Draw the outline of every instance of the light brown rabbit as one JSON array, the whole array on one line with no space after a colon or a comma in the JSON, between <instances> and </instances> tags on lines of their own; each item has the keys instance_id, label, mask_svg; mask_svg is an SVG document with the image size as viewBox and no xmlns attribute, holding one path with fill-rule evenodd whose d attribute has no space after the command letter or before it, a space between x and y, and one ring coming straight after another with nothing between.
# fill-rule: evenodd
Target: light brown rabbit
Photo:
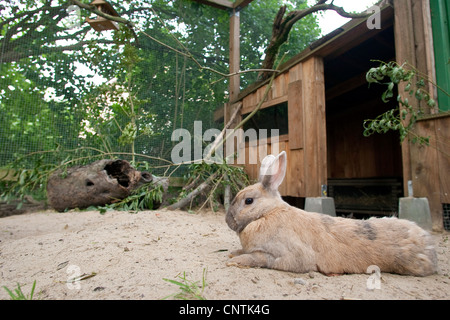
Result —
<instances>
[{"instance_id":1,"label":"light brown rabbit","mask_svg":"<svg viewBox=\"0 0 450 320\"><path fill-rule=\"evenodd\" d=\"M270 155L262 160L259 182L240 191L233 200L226 216L227 225L239 235L242 249L232 252L231 259L227 264L231 266L269 268L302 273L312 271L318 271L325 274L366 273L369 266L376 265L381 271L408 275L425 276L437 272L437 259L431 236L424 230L411 221L394 218L371 218L367 220L356 220L330 216L318 213L307 212L291 206L282 200L278 188L284 178L286 167L286 152L281 152L277 157Z\"/></svg>"}]
</instances>

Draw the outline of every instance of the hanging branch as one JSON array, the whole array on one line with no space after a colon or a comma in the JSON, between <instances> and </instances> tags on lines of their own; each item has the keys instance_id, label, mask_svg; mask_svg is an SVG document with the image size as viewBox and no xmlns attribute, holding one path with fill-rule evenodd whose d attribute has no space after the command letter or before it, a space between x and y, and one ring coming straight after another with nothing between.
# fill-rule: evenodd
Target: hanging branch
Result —
<instances>
[{"instance_id":1,"label":"hanging branch","mask_svg":"<svg viewBox=\"0 0 450 320\"><path fill-rule=\"evenodd\" d=\"M364 18L371 15L365 12L359 13L350 13L346 11L341 7L334 5L332 0L331 3L325 3L329 0L318 0L316 4L308 8L301 10L295 10L286 14L287 6L281 6L274 20L272 31L272 35L268 46L265 52L265 58L262 64L262 69L272 69L280 49L281 45L285 43L288 39L289 34L295 23L307 16L313 13L320 11L332 10L336 12L341 16L347 18ZM262 80L268 79L269 75L267 72L261 72L258 77ZM382 4L380 0L376 5Z\"/></svg>"}]
</instances>

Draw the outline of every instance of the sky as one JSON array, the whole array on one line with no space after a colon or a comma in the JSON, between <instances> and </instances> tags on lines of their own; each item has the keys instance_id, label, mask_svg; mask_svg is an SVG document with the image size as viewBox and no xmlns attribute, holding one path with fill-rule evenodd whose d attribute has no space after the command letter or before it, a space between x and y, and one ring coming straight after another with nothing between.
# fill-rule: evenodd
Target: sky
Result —
<instances>
[{"instance_id":1,"label":"sky","mask_svg":"<svg viewBox=\"0 0 450 320\"><path fill-rule=\"evenodd\" d=\"M322 35L325 35L346 23L351 19L344 18L339 15L334 11L329 10L324 13L318 15L319 19L319 25L322 30ZM365 10L370 7L379 0L335 0L334 5L342 7L348 12L360 12ZM308 0L307 3L312 6L317 0Z\"/></svg>"}]
</instances>

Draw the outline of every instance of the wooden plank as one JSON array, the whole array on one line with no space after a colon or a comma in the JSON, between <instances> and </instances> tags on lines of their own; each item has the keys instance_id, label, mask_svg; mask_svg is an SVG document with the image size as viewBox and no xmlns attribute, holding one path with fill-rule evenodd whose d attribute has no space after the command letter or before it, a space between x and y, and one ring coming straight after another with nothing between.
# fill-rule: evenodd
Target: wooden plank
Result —
<instances>
[{"instance_id":1,"label":"wooden plank","mask_svg":"<svg viewBox=\"0 0 450 320\"><path fill-rule=\"evenodd\" d=\"M253 161L250 161L251 155L252 154L257 154L258 150L258 146L248 146L250 147L245 148L246 153L245 158L246 156L246 165L248 166L249 174L250 179L254 182L258 181L259 175L259 161L256 156L256 163L253 163Z\"/></svg>"},{"instance_id":2,"label":"wooden plank","mask_svg":"<svg viewBox=\"0 0 450 320\"><path fill-rule=\"evenodd\" d=\"M288 87L288 104L289 142L289 146L291 150L299 149L303 148L304 140L304 135L303 131L304 127L303 122L303 115L302 92L302 80L298 80L290 83Z\"/></svg>"},{"instance_id":3,"label":"wooden plank","mask_svg":"<svg viewBox=\"0 0 450 320\"><path fill-rule=\"evenodd\" d=\"M279 88L281 84L281 79L278 75L274 80L270 89L269 96L268 95L269 100L270 100L277 97L278 91L280 91Z\"/></svg>"},{"instance_id":4,"label":"wooden plank","mask_svg":"<svg viewBox=\"0 0 450 320\"><path fill-rule=\"evenodd\" d=\"M436 63L434 54L433 35L430 1L426 0L427 1L422 1L422 16L424 24L424 37L423 42L426 43L425 49L425 53L427 69L428 79L436 79L436 72L435 63ZM435 98L436 101L438 97L438 91L436 87L430 82L426 85L428 86L428 90ZM438 106L436 106L434 110L430 108L430 113L438 112Z\"/></svg>"},{"instance_id":5,"label":"wooden plank","mask_svg":"<svg viewBox=\"0 0 450 320\"><path fill-rule=\"evenodd\" d=\"M282 96L275 99L270 99L263 103L260 109L260 110L279 104L288 101L288 97L286 96ZM257 102L251 105L249 103L248 105L243 107L241 111L241 114L246 114L251 112L255 109L258 104L260 100L253 100Z\"/></svg>"},{"instance_id":6,"label":"wooden plank","mask_svg":"<svg viewBox=\"0 0 450 320\"><path fill-rule=\"evenodd\" d=\"M294 82L298 80L302 80L302 63L298 63L290 68L289 71L289 81L290 83Z\"/></svg>"},{"instance_id":7,"label":"wooden plank","mask_svg":"<svg viewBox=\"0 0 450 320\"><path fill-rule=\"evenodd\" d=\"M283 142L283 144L279 146L283 149L278 152L284 151L286 152L287 160L286 172L285 177L282 184L279 189L279 191L282 196L286 196L289 195L289 188L292 182L292 177L290 174L291 171L293 166L295 166L296 165L292 163L290 156L290 152L288 144L290 144L287 142Z\"/></svg>"},{"instance_id":8,"label":"wooden plank","mask_svg":"<svg viewBox=\"0 0 450 320\"><path fill-rule=\"evenodd\" d=\"M241 110L241 114L245 114L244 110L251 109L254 105L253 99L254 95L255 94L253 94L246 96L243 100L242 98L243 105Z\"/></svg>"},{"instance_id":9,"label":"wooden plank","mask_svg":"<svg viewBox=\"0 0 450 320\"><path fill-rule=\"evenodd\" d=\"M274 79L274 81L271 89L272 95L272 99L274 99L287 95L288 87L288 81L289 73L284 73L279 75Z\"/></svg>"},{"instance_id":10,"label":"wooden plank","mask_svg":"<svg viewBox=\"0 0 450 320\"><path fill-rule=\"evenodd\" d=\"M224 10L228 10L233 8L234 7L234 3L232 1L226 0L192 0L194 1L203 4L219 9Z\"/></svg>"},{"instance_id":11,"label":"wooden plank","mask_svg":"<svg viewBox=\"0 0 450 320\"><path fill-rule=\"evenodd\" d=\"M434 229L442 229L443 226L441 198L440 193L440 180L438 162L438 155L435 132L435 121L431 120L429 121L421 121L416 123L415 130L416 133L421 136L431 136L430 142L430 146L425 146L417 144L410 144L411 160L411 166L414 170L413 180L414 197L424 197L428 198L433 226Z\"/></svg>"},{"instance_id":12,"label":"wooden plank","mask_svg":"<svg viewBox=\"0 0 450 320\"><path fill-rule=\"evenodd\" d=\"M233 5L234 8L238 10L240 10L244 8L250 4L250 3L254 1L252 0L236 0Z\"/></svg>"},{"instance_id":13,"label":"wooden plank","mask_svg":"<svg viewBox=\"0 0 450 320\"><path fill-rule=\"evenodd\" d=\"M316 118L318 128L317 137L318 160L317 164L318 168L319 182L318 180L319 188L318 192L321 196L321 185L326 185L328 176L327 171L327 144L326 121L326 109L325 86L324 67L324 63L323 58L317 56L315 63L315 88L316 106L315 104L317 120Z\"/></svg>"},{"instance_id":14,"label":"wooden plank","mask_svg":"<svg viewBox=\"0 0 450 320\"><path fill-rule=\"evenodd\" d=\"M288 163L290 163L289 170L287 173L289 180L287 188L287 196L299 197L305 194L304 175L304 149L297 149L295 150L290 148L290 146L287 149L289 150L289 154ZM290 145L290 140L288 144Z\"/></svg>"},{"instance_id":15,"label":"wooden plank","mask_svg":"<svg viewBox=\"0 0 450 320\"><path fill-rule=\"evenodd\" d=\"M443 210L441 201L442 187L439 163L439 154L436 139L437 134L436 121L428 120L416 123L414 130L416 134L423 136L431 136L430 142L431 146L427 148L409 143L406 138L402 145L404 190L406 195L407 180L413 180L414 195L428 198L434 230L443 230ZM395 17L394 27L396 51L396 59L398 63L409 62L423 74L432 75L431 69L433 68L430 49L429 50L430 38L428 4L424 4L425 0L394 1ZM419 104L416 99L410 99L410 103L416 110ZM404 92L404 84L399 84L399 92ZM432 114L435 110L429 110ZM423 8L427 8L426 13Z\"/></svg>"},{"instance_id":16,"label":"wooden plank","mask_svg":"<svg viewBox=\"0 0 450 320\"><path fill-rule=\"evenodd\" d=\"M239 72L240 66L240 18L238 13L233 10L233 11L230 17L230 26L229 55L230 73L234 73ZM237 100L240 90L240 75L235 75L230 77L229 81L230 81L229 87L230 95L230 101L234 101Z\"/></svg>"},{"instance_id":17,"label":"wooden plank","mask_svg":"<svg viewBox=\"0 0 450 320\"><path fill-rule=\"evenodd\" d=\"M415 59L414 63L416 68L431 79L435 79L434 57L432 37L430 8L429 1L419 0L421 1L412 1L411 5L413 25L413 29L415 49ZM425 104L422 107L424 112L428 114L437 112L436 108L431 108ZM433 94L438 94L433 84L431 82L427 84L427 90Z\"/></svg>"},{"instance_id":18,"label":"wooden plank","mask_svg":"<svg viewBox=\"0 0 450 320\"><path fill-rule=\"evenodd\" d=\"M394 1L394 30L396 54L396 61L401 64L407 61L414 64L415 59L414 36L412 32L413 28L412 13L411 4L410 0L406 0L402 1ZM408 180L412 180L411 163L411 156L409 143L405 140L402 145L403 174L404 184L404 194L408 194L407 185ZM404 92L406 84L400 83L398 88L399 92ZM414 99L410 99L412 103Z\"/></svg>"},{"instance_id":19,"label":"wooden plank","mask_svg":"<svg viewBox=\"0 0 450 320\"><path fill-rule=\"evenodd\" d=\"M327 183L327 166L325 106L325 95L324 74L323 59L319 57L312 57L303 62L302 91L302 101L304 112L304 134L305 138L304 145L304 173L305 181L309 181L305 187L305 197L316 197L321 195L321 185Z\"/></svg>"}]
</instances>

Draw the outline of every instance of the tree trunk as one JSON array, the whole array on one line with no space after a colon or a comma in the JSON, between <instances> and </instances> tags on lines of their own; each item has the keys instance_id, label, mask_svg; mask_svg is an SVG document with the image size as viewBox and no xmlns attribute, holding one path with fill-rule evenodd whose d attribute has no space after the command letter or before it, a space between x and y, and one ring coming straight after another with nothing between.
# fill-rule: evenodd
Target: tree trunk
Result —
<instances>
[{"instance_id":1,"label":"tree trunk","mask_svg":"<svg viewBox=\"0 0 450 320\"><path fill-rule=\"evenodd\" d=\"M280 46L286 41L290 30L284 30L284 25L285 25L283 17L284 17L286 10L286 6L281 6L274 20L272 30L272 34L271 39L265 53L265 57L262 63L261 68L266 68L271 69L274 67L275 61L279 51ZM259 80L263 80L267 79L271 74L265 70L258 75Z\"/></svg>"},{"instance_id":2,"label":"tree trunk","mask_svg":"<svg viewBox=\"0 0 450 320\"><path fill-rule=\"evenodd\" d=\"M47 184L47 193L49 205L57 211L62 211L75 208L86 208L90 206L100 206L112 203L118 199L123 199L130 195L131 192L144 184L150 182L154 179L150 173L137 171L126 160L99 160L88 165L69 168L65 171L59 170L55 171L50 177Z\"/></svg>"}]
</instances>

